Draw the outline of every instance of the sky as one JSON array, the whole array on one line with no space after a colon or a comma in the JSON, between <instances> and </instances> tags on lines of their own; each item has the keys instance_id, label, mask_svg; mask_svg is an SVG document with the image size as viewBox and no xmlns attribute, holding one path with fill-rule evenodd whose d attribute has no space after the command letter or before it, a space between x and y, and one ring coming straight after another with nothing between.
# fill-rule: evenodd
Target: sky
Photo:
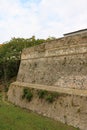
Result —
<instances>
[{"instance_id":1,"label":"sky","mask_svg":"<svg viewBox=\"0 0 87 130\"><path fill-rule=\"evenodd\" d=\"M33 36L33 35L37 38L43 38L45 39L49 37L54 37L58 38L63 36L63 34L87 28L87 0L0 0L0 43L3 43L10 40L10 39L14 37L19 38L17 37L25 38L29 38Z\"/></svg>"}]
</instances>

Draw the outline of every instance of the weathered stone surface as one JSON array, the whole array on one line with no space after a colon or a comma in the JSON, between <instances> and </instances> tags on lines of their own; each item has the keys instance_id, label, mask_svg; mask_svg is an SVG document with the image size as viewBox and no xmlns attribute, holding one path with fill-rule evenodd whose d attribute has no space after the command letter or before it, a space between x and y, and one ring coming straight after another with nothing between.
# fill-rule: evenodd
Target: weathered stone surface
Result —
<instances>
[{"instance_id":1,"label":"weathered stone surface","mask_svg":"<svg viewBox=\"0 0 87 130\"><path fill-rule=\"evenodd\" d=\"M53 41L52 41L49 43L45 43L41 45L26 49L24 49L21 58L22 59L21 63L17 79L17 81L31 83L49 85L54 85L61 87L65 87L81 89L87 89L87 66L87 33L84 33L82 34L70 37L66 37Z\"/></svg>"},{"instance_id":2,"label":"weathered stone surface","mask_svg":"<svg viewBox=\"0 0 87 130\"><path fill-rule=\"evenodd\" d=\"M11 85L8 94L8 100L16 105L17 105L23 108L26 108L33 111L48 117L50 117L58 121L60 121L69 125L73 125L74 127L78 127L82 130L87 130L87 90L80 90L76 89L62 88L53 86L49 86L25 83L16 82L12 84ZM53 103L49 103L47 102L43 99L39 99L38 95L36 94L35 93L38 90L46 90L50 92L57 92L59 96L58 97ZM33 89L34 93L33 99L31 100L33 101L29 102L28 101L24 99L24 100L22 99L23 91L24 87Z\"/></svg>"},{"instance_id":3,"label":"weathered stone surface","mask_svg":"<svg viewBox=\"0 0 87 130\"><path fill-rule=\"evenodd\" d=\"M21 58L21 62L17 78L17 82L13 83L10 87L8 93L8 100L16 105L35 111L41 114L63 122L73 126L78 127L82 130L87 130L87 33L83 33L77 35L69 36L65 37L37 46L26 49L23 50ZM34 88L34 91L41 89L42 90L46 90L52 92L56 92L60 95L58 99L56 100L52 104L48 104L48 103L42 100L40 100L35 94L31 102L26 102L26 100L22 100L21 98L23 91L24 87L33 88Z\"/></svg>"}]
</instances>

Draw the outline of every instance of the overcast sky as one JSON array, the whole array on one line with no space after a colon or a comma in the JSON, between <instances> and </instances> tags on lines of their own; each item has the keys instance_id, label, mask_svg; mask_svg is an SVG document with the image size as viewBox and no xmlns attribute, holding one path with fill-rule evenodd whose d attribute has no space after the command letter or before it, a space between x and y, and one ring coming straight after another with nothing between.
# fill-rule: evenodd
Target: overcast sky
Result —
<instances>
[{"instance_id":1,"label":"overcast sky","mask_svg":"<svg viewBox=\"0 0 87 130\"><path fill-rule=\"evenodd\" d=\"M10 40L13 37L20 37L29 38L33 36L34 34L36 37L37 38L46 38L50 36L55 37L57 38L62 36L64 33L68 33L74 31L87 28L87 0L0 0L0 43Z\"/></svg>"}]
</instances>

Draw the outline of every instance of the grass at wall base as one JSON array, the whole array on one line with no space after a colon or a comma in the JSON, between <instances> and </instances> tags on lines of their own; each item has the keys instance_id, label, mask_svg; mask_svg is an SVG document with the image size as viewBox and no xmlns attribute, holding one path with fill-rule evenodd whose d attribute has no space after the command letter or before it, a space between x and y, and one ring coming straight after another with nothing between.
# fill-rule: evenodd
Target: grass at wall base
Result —
<instances>
[{"instance_id":1,"label":"grass at wall base","mask_svg":"<svg viewBox=\"0 0 87 130\"><path fill-rule=\"evenodd\" d=\"M23 109L22 109L11 104L6 101L3 101L2 98L2 93L0 93L0 130L78 130L78 127L77 129L72 127L65 124L63 124L59 122L53 120L39 115L27 110Z\"/></svg>"}]
</instances>

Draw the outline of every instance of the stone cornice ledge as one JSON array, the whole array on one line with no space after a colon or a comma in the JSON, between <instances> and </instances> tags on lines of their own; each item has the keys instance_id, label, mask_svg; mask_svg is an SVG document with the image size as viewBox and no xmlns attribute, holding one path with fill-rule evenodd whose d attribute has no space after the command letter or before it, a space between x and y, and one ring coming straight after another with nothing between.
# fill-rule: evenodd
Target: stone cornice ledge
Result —
<instances>
[{"instance_id":1,"label":"stone cornice ledge","mask_svg":"<svg viewBox=\"0 0 87 130\"><path fill-rule=\"evenodd\" d=\"M52 86L43 85L37 84L26 83L22 82L16 82L18 81L14 82L10 85L13 86L17 87L16 86L20 87L24 87L37 89L50 91L53 92L64 93L65 94L74 95L86 97L87 95L87 90L82 89L84 90L78 89L76 89L64 88Z\"/></svg>"}]
</instances>

